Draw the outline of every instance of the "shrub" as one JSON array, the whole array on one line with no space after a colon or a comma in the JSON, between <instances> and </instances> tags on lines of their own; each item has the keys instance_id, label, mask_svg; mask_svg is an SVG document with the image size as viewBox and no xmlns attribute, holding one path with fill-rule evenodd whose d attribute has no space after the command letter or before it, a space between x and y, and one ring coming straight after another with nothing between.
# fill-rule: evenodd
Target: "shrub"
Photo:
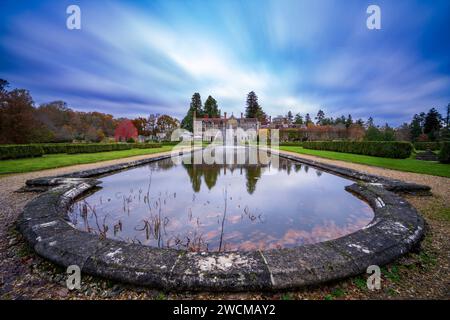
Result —
<instances>
[{"instance_id":1,"label":"shrub","mask_svg":"<svg viewBox=\"0 0 450 320\"><path fill-rule=\"evenodd\" d=\"M425 150L429 149L433 151L439 150L441 148L441 144L438 142L415 142L414 144L414 148L417 150Z\"/></svg>"},{"instance_id":2,"label":"shrub","mask_svg":"<svg viewBox=\"0 0 450 320\"><path fill-rule=\"evenodd\" d=\"M132 138L131 137L127 139L126 142L129 143L135 143L136 141Z\"/></svg>"},{"instance_id":3,"label":"shrub","mask_svg":"<svg viewBox=\"0 0 450 320\"><path fill-rule=\"evenodd\" d=\"M439 161L442 163L450 163L450 142L443 142L442 145L442 147L439 154Z\"/></svg>"},{"instance_id":4,"label":"shrub","mask_svg":"<svg viewBox=\"0 0 450 320\"><path fill-rule=\"evenodd\" d=\"M351 141L315 141L313 142L304 142L303 147L307 149L324 150L357 154L367 155L371 156L393 158L409 158L413 148L411 143L407 142L387 141L365 141L361 142Z\"/></svg>"},{"instance_id":5,"label":"shrub","mask_svg":"<svg viewBox=\"0 0 450 320\"><path fill-rule=\"evenodd\" d=\"M12 159L32 157L38 157L43 156L44 152L42 147L38 145L0 145L0 159Z\"/></svg>"},{"instance_id":6,"label":"shrub","mask_svg":"<svg viewBox=\"0 0 450 320\"><path fill-rule=\"evenodd\" d=\"M67 148L67 153L69 154L84 153L88 153L103 152L112 151L127 150L131 149L133 145L131 144L119 144L115 143L107 144L102 144L99 143L95 144L78 144L68 145Z\"/></svg>"}]
</instances>

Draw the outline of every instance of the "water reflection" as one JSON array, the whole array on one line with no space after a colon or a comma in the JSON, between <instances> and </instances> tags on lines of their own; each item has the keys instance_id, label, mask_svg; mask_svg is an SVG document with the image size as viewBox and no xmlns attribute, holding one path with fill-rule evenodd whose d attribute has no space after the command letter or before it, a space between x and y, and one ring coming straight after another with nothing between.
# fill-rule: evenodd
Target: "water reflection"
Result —
<instances>
[{"instance_id":1,"label":"water reflection","mask_svg":"<svg viewBox=\"0 0 450 320\"><path fill-rule=\"evenodd\" d=\"M275 164L270 161L264 164L174 164L170 158L108 176L102 179L102 189L73 204L70 211L70 218L77 228L106 237L152 246L176 248L194 251L216 251L265 249L287 247L329 240L354 232L370 222L373 216L372 210L366 203L346 192L344 188L350 181L286 159L281 159ZM322 201L325 194L327 201Z\"/></svg>"}]
</instances>

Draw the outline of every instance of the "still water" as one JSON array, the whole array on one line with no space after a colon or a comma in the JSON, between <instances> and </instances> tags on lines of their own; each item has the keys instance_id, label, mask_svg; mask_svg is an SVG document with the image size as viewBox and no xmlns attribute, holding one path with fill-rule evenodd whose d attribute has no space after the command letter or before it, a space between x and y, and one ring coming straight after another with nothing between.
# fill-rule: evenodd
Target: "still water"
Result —
<instances>
[{"instance_id":1,"label":"still water","mask_svg":"<svg viewBox=\"0 0 450 320\"><path fill-rule=\"evenodd\" d=\"M69 215L76 228L106 237L150 246L183 249L191 251L209 251L260 250L291 247L334 239L352 233L370 223L373 217L373 212L369 205L343 189L353 181L280 157L277 164L275 161L238 164L176 164L170 158L102 177L101 189L77 201L72 205ZM235 154L247 152L244 148L232 149Z\"/></svg>"}]
</instances>

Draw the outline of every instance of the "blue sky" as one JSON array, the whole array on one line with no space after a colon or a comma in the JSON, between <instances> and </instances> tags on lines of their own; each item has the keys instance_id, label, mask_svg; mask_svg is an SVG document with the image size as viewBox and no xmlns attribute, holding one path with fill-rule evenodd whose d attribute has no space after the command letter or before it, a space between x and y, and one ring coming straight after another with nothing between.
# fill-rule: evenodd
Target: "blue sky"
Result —
<instances>
[{"instance_id":1,"label":"blue sky","mask_svg":"<svg viewBox=\"0 0 450 320\"><path fill-rule=\"evenodd\" d=\"M128 117L143 116L153 113L166 113L181 118L186 112L193 92L200 92L203 102L210 93L217 99L222 110L237 115L244 111L246 94L253 89L258 94L263 110L273 116L289 111L315 114L320 107L331 117L351 113L354 118L372 116L378 124L388 123L395 125L410 120L413 114L436 107L442 114L450 100L450 25L448 21L450 1L353 1L349 0L323 1L237 1L233 0L211 1L168 0L158 1L19 1L1 0L0 37L0 77L8 80L12 86L30 89L36 103L62 99L76 110L95 110ZM81 7L82 30L67 30L66 25L66 7L75 3ZM368 30L366 26L368 4L380 5L382 30Z\"/></svg>"}]
</instances>

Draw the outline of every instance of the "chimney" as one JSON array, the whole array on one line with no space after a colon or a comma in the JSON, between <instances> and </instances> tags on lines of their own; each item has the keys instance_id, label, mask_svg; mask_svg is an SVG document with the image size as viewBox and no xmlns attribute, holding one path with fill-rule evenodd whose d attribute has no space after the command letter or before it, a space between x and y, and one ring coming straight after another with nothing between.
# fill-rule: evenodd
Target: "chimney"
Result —
<instances>
[{"instance_id":1,"label":"chimney","mask_svg":"<svg viewBox=\"0 0 450 320\"><path fill-rule=\"evenodd\" d=\"M241 112L241 120L243 117L243 112Z\"/></svg>"},{"instance_id":2,"label":"chimney","mask_svg":"<svg viewBox=\"0 0 450 320\"><path fill-rule=\"evenodd\" d=\"M224 112L224 119L227 119L227 112Z\"/></svg>"}]
</instances>

